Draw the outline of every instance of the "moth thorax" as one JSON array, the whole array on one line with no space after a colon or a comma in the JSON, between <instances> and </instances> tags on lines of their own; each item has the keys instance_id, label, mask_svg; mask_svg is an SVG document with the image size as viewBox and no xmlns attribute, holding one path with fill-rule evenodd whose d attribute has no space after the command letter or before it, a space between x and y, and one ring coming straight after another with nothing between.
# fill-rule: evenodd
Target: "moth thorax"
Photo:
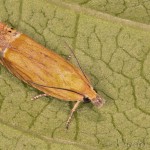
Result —
<instances>
[{"instance_id":1,"label":"moth thorax","mask_svg":"<svg viewBox=\"0 0 150 150\"><path fill-rule=\"evenodd\" d=\"M93 104L94 105L98 107L102 107L105 102L105 100L101 97L98 95L97 94L95 99L94 97L91 101Z\"/></svg>"}]
</instances>

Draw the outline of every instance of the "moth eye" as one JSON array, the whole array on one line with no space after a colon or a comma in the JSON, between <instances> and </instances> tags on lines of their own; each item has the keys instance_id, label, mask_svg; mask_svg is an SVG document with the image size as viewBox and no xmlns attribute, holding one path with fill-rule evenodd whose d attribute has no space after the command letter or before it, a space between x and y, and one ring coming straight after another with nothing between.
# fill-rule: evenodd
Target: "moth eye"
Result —
<instances>
[{"instance_id":1,"label":"moth eye","mask_svg":"<svg viewBox=\"0 0 150 150\"><path fill-rule=\"evenodd\" d=\"M13 31L10 30L7 32L11 33Z\"/></svg>"}]
</instances>

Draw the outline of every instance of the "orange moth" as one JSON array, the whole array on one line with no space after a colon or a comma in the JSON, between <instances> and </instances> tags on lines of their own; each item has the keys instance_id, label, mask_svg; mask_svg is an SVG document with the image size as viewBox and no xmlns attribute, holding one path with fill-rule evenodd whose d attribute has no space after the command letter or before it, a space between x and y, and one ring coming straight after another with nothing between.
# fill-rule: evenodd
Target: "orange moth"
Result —
<instances>
[{"instance_id":1,"label":"orange moth","mask_svg":"<svg viewBox=\"0 0 150 150\"><path fill-rule=\"evenodd\" d=\"M44 47L36 42L26 35L19 32L13 29L2 23L0 23L0 63L6 67L10 72L21 80L30 85L43 92L44 94L39 95L34 97L33 100L43 96L50 96L55 97L62 100L69 101L76 101L74 106L67 121L66 126L68 129L73 114L76 109L81 102L91 102L97 106L103 106L104 101L93 89L93 88L85 74L82 71L80 66L78 68L71 64L71 63L52 51Z\"/></svg>"}]
</instances>

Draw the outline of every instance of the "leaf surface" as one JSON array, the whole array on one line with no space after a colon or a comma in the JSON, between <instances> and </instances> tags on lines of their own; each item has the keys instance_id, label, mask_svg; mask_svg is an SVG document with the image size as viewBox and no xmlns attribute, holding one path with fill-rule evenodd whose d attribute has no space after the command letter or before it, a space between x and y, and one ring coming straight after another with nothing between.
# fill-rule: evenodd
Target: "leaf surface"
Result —
<instances>
[{"instance_id":1,"label":"leaf surface","mask_svg":"<svg viewBox=\"0 0 150 150\"><path fill-rule=\"evenodd\" d=\"M96 108L90 104L82 104L75 115L69 130L65 131L65 124L73 103L63 101L50 97L42 98L36 101L31 101L32 97L39 94L40 92L17 79L13 76L2 66L0 68L0 149L4 150L9 149L13 149L18 150L23 149L30 150L34 149L53 150L64 150L68 149L77 150L115 150L127 150L148 149L150 146L150 81L150 32L148 10L148 2L144 1L140 4L135 0L132 4L127 1L122 1L122 4L114 0L109 1L104 10L105 1L84 0L80 1L58 0L12 0L0 0L0 21L4 22L14 27L20 31L28 35L38 42L64 57L70 54L69 50L65 47L64 40L74 49L76 55L80 62L83 69L89 77L94 87L106 100L105 105L101 108ZM123 13L123 8L134 4L133 9L137 8L138 13L135 11L129 12L127 7ZM145 7L146 15L138 7Z\"/></svg>"}]
</instances>

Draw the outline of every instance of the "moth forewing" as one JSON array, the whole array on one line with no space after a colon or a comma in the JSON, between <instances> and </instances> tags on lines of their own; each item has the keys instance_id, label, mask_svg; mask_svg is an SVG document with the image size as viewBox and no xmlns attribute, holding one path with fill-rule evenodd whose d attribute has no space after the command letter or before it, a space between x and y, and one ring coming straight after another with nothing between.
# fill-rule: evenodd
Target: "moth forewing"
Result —
<instances>
[{"instance_id":1,"label":"moth forewing","mask_svg":"<svg viewBox=\"0 0 150 150\"><path fill-rule=\"evenodd\" d=\"M98 106L102 106L104 101L101 97L97 95L86 76L81 70L57 54L39 44L26 35L19 32L13 29L2 23L0 23L0 62L13 74L20 79L34 87L43 92L47 95L52 96L58 98L62 100L71 101L77 101L68 120L67 125L68 127L70 122L72 114L76 109L79 104L79 101L84 101L85 99L91 101L94 105Z\"/></svg>"}]
</instances>

